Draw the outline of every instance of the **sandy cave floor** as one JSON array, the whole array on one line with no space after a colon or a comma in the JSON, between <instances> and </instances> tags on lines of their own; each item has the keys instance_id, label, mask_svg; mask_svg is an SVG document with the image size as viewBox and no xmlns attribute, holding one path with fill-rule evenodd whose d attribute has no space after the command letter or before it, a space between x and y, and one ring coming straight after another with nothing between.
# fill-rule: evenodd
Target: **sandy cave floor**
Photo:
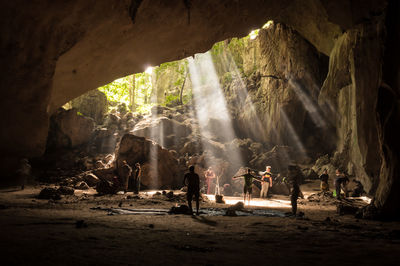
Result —
<instances>
[{"instance_id":1,"label":"sandy cave floor","mask_svg":"<svg viewBox=\"0 0 400 266\"><path fill-rule=\"evenodd\" d=\"M181 196L171 200L162 195L155 196L151 193L141 193L139 198L135 198L130 192L126 195L96 196L94 190L84 191L76 191L74 196L65 196L59 201L40 200L36 197L43 186L33 186L22 191L15 189L0 189L0 205L1 265L21 265L46 264L67 265L73 264L82 265L94 264L101 265L236 265L246 265L257 263L276 265L380 265L399 265L400 257L400 223L362 220L356 220L353 215L338 216L335 205L327 203L317 203L299 200L299 211L305 212L305 218L249 216L229 217L220 215L214 216L205 211L200 216L180 215L154 215L148 214L122 215L99 209L107 208L167 210L173 206L184 203ZM288 197L282 196L274 196L268 200L254 199L251 205L245 207L250 210L272 210L281 215L291 209ZM226 209L229 204L219 204L209 201L201 204L203 210ZM301 187L306 197L318 189L318 181ZM241 198L226 197L227 202L233 204ZM77 221L83 221L81 228L77 228Z\"/></svg>"}]
</instances>

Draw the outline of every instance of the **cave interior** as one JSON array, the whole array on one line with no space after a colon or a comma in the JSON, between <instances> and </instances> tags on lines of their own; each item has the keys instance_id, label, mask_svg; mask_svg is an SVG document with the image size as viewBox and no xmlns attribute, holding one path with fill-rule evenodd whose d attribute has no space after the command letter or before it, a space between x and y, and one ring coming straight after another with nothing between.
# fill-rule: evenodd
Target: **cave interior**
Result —
<instances>
[{"instance_id":1,"label":"cave interior","mask_svg":"<svg viewBox=\"0 0 400 266\"><path fill-rule=\"evenodd\" d=\"M8 265L43 264L177 264L213 265L273 261L275 265L301 264L378 264L397 265L400 252L400 170L399 166L400 78L400 2L395 0L339 0L232 1L192 0L57 1L41 0L32 2L10 1L1 3L1 66L2 94L0 108L5 115L0 137L0 211L2 260ZM186 215L186 188L182 180L190 165L200 177L200 215ZM290 167L295 167L302 194L299 198L297 215L292 214ZM249 170L256 177L252 185L252 199L243 205L243 176ZM273 179L267 197L261 197L264 184L257 180L265 174L266 166L271 166ZM342 195L337 190L339 171L349 179ZM326 171L329 177L327 191L322 191L320 177ZM208 180L206 172L210 167L215 176ZM140 181L133 181L135 173L140 173Z\"/></svg>"}]
</instances>

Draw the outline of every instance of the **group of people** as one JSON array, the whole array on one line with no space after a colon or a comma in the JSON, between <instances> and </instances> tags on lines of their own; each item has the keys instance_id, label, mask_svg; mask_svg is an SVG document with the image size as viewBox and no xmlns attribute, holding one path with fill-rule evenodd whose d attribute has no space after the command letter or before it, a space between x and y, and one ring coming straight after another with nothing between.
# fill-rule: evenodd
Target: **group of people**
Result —
<instances>
[{"instance_id":1,"label":"group of people","mask_svg":"<svg viewBox=\"0 0 400 266\"><path fill-rule=\"evenodd\" d=\"M334 195L336 194L336 198L340 199L342 197L341 194L342 189L345 197L349 197L348 183L349 185L350 181L347 175L340 169L336 169L334 183L335 188ZM321 183L320 185L321 191L327 192L330 190L329 187L329 179L328 170L324 169L322 174L319 177ZM357 197L361 196L364 192L364 190L363 186L361 182L355 179L352 181L355 185L355 187L352 192L351 196L353 197Z\"/></svg>"},{"instance_id":2,"label":"group of people","mask_svg":"<svg viewBox=\"0 0 400 266\"><path fill-rule=\"evenodd\" d=\"M272 179L271 166L267 166L265 172L261 172L261 177L251 174L252 170L248 168L246 173L238 176L234 176L233 179L240 178L244 178L244 184L243 188L244 196L244 202L248 201L249 204L251 200L253 180L261 182L261 190L260 197L267 197L269 188L272 187ZM196 214L199 215L199 207L200 185L200 179L199 175L194 172L195 168L194 166L189 166L189 172L185 174L183 182L187 187L187 199L190 212L192 209L192 204L193 196L195 197L196 205ZM288 176L287 180L290 185L291 189L290 198L291 196L292 213L295 215L297 211L297 199L301 193L299 184L300 178L300 172L299 168L295 165L288 165ZM212 175L206 171L205 175L207 182L207 177ZM212 168L207 169L212 171Z\"/></svg>"},{"instance_id":3,"label":"group of people","mask_svg":"<svg viewBox=\"0 0 400 266\"><path fill-rule=\"evenodd\" d=\"M129 190L131 189L136 194L138 194L140 190L141 174L141 168L140 163L136 163L135 165L135 169L133 170L131 166L125 161L123 161L123 164L121 168L121 172L119 176L119 184L120 182L122 188L125 193Z\"/></svg>"},{"instance_id":4,"label":"group of people","mask_svg":"<svg viewBox=\"0 0 400 266\"><path fill-rule=\"evenodd\" d=\"M269 197L269 196L268 192L270 187L272 187L272 179L271 166L266 166L266 171L264 172L259 172L259 176L254 176L252 175L254 180L259 181L261 184L261 189L260 196L261 198L265 198ZM219 176L216 175L212 167L210 166L204 173L205 182L206 188L205 190L207 195L212 193L212 189L215 185L215 189L214 194L215 194L219 195L220 193ZM247 190L250 188L246 188L246 177L245 179L245 189ZM226 187L224 184L224 191ZM233 177L236 178L241 176L236 176L238 177Z\"/></svg>"}]
</instances>

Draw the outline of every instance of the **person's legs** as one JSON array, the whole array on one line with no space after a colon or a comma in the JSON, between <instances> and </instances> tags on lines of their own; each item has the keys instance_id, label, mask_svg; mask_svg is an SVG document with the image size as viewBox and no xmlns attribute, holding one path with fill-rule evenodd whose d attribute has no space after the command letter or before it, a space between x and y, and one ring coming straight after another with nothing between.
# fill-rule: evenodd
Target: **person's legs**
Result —
<instances>
[{"instance_id":1,"label":"person's legs","mask_svg":"<svg viewBox=\"0 0 400 266\"><path fill-rule=\"evenodd\" d=\"M261 187L260 198L262 198L266 197L265 188L266 187L265 184L267 183L263 182L262 181Z\"/></svg>"},{"instance_id":2,"label":"person's legs","mask_svg":"<svg viewBox=\"0 0 400 266\"><path fill-rule=\"evenodd\" d=\"M124 183L124 192L127 192L128 190L129 184L129 180L130 176L125 176Z\"/></svg>"},{"instance_id":3,"label":"person's legs","mask_svg":"<svg viewBox=\"0 0 400 266\"><path fill-rule=\"evenodd\" d=\"M340 180L336 180L335 184L336 196L339 200L340 199L341 185L341 184Z\"/></svg>"},{"instance_id":4,"label":"person's legs","mask_svg":"<svg viewBox=\"0 0 400 266\"><path fill-rule=\"evenodd\" d=\"M268 198L268 193L270 186L268 182L266 182L265 185L266 186L265 191L265 197Z\"/></svg>"},{"instance_id":5,"label":"person's legs","mask_svg":"<svg viewBox=\"0 0 400 266\"><path fill-rule=\"evenodd\" d=\"M192 207L192 200L193 196L192 192L188 191L187 194L187 198L189 210L191 213L193 212Z\"/></svg>"},{"instance_id":6,"label":"person's legs","mask_svg":"<svg viewBox=\"0 0 400 266\"><path fill-rule=\"evenodd\" d=\"M250 205L251 198L252 192L252 187L251 187L249 188L248 189L248 205Z\"/></svg>"},{"instance_id":7,"label":"person's legs","mask_svg":"<svg viewBox=\"0 0 400 266\"><path fill-rule=\"evenodd\" d=\"M140 176L136 178L135 181L135 194L138 194L140 190Z\"/></svg>"},{"instance_id":8,"label":"person's legs","mask_svg":"<svg viewBox=\"0 0 400 266\"><path fill-rule=\"evenodd\" d=\"M199 215L199 193L197 193L195 194L196 206L196 214Z\"/></svg>"},{"instance_id":9,"label":"person's legs","mask_svg":"<svg viewBox=\"0 0 400 266\"><path fill-rule=\"evenodd\" d=\"M297 197L299 197L295 194L294 193L291 197L292 213L295 215L297 212Z\"/></svg>"}]
</instances>

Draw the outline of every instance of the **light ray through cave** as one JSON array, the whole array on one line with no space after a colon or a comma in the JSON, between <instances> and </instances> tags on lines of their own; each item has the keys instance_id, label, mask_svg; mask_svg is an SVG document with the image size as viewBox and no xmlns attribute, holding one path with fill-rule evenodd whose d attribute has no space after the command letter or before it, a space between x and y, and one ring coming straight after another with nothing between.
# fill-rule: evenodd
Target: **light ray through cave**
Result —
<instances>
[{"instance_id":1,"label":"light ray through cave","mask_svg":"<svg viewBox=\"0 0 400 266\"><path fill-rule=\"evenodd\" d=\"M293 140L294 145L301 154L303 156L307 156L306 150L304 146L294 128L286 113L283 108L280 108L280 115L282 120L283 118L284 124L285 124L288 131L287 133L288 133L289 138Z\"/></svg>"},{"instance_id":2,"label":"light ray through cave","mask_svg":"<svg viewBox=\"0 0 400 266\"><path fill-rule=\"evenodd\" d=\"M226 103L210 53L206 52L207 53L195 55L195 59L191 58L188 59L189 65L190 76L193 87L193 98L196 116L198 120L200 133L202 137L202 141L203 147L210 147L210 142L212 138L222 138L222 142L229 142L236 138L230 115L227 108ZM243 165L243 161L240 152L232 152L229 157L231 163L238 168ZM212 149L206 149L212 156L216 152ZM207 166L212 165L211 162L206 160ZM218 129L213 128L214 126Z\"/></svg>"},{"instance_id":3,"label":"light ray through cave","mask_svg":"<svg viewBox=\"0 0 400 266\"><path fill-rule=\"evenodd\" d=\"M150 179L150 183L152 187L158 187L159 182L158 181L158 154L157 145L154 145L156 143L152 143L154 144L150 146L150 167L149 171ZM158 112L156 111L151 113L151 120L154 124L150 129L150 139L153 141L163 139L160 135L160 131L161 125L157 126L157 124L153 122L157 121L158 116ZM154 93L151 98L151 102L153 103L157 103L157 93Z\"/></svg>"},{"instance_id":4,"label":"light ray through cave","mask_svg":"<svg viewBox=\"0 0 400 266\"><path fill-rule=\"evenodd\" d=\"M313 101L311 100L309 95L305 92L303 87L296 81L292 79L289 79L289 85L295 93L310 116L315 125L316 125L321 128L322 128L326 127L326 123L325 121L321 116L317 107Z\"/></svg>"},{"instance_id":5,"label":"light ray through cave","mask_svg":"<svg viewBox=\"0 0 400 266\"><path fill-rule=\"evenodd\" d=\"M267 112L265 112L264 116L264 121L262 121L257 113L256 109L250 94L249 93L247 87L242 78L242 74L240 72L229 49L224 49L224 53L218 54L223 64L225 72L233 73L233 79L237 84L236 88L238 88L237 92L239 104L243 109L248 110L247 115L248 115L247 120L254 122L251 124L246 126L247 133L252 133L247 135L257 136L258 135L262 135L263 140L267 139L265 127L271 129L271 133L276 140L277 138L277 133L275 127L269 127L270 122L270 118Z\"/></svg>"}]
</instances>

